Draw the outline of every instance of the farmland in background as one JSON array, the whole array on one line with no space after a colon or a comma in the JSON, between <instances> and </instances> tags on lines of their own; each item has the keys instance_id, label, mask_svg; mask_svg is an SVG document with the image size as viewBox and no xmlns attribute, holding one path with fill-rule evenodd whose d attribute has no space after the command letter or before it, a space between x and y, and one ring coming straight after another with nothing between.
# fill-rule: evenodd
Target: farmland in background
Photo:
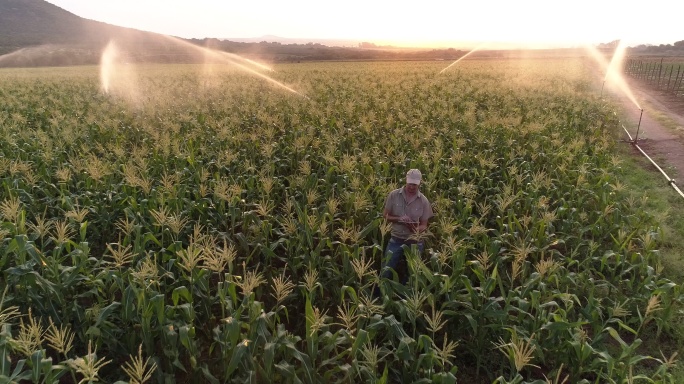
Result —
<instances>
[{"instance_id":1,"label":"farmland in background","mask_svg":"<svg viewBox=\"0 0 684 384\"><path fill-rule=\"evenodd\" d=\"M680 98L684 96L684 60L681 56L673 57L663 57L657 58L641 57L637 56L629 59L625 64L625 73L629 76L644 82L655 89L673 97Z\"/></svg>"},{"instance_id":2,"label":"farmland in background","mask_svg":"<svg viewBox=\"0 0 684 384\"><path fill-rule=\"evenodd\" d=\"M288 88L230 66L170 65L131 65L120 70L107 95L101 91L98 67L0 70L0 262L2 298L0 309L0 375L14 379L52 382L61 378L164 382L502 382L622 382L646 375L656 382L672 382L673 354L656 355L640 347L644 337L671 340L682 298L680 285L664 277L658 252L659 224L619 180L624 170L614 147L619 130L612 108L598 98L583 59L466 60L441 73L447 62L281 64L265 74ZM400 186L408 168L421 168L425 181L421 188L435 208L423 255L408 254L409 285L377 279L390 228L381 215L386 193Z\"/></svg>"}]
</instances>

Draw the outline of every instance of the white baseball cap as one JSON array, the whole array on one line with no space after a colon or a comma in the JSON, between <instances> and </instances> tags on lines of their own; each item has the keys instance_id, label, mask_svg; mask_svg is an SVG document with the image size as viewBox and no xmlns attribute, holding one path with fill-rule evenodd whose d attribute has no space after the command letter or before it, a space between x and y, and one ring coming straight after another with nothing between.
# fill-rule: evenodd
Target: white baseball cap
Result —
<instances>
[{"instance_id":1,"label":"white baseball cap","mask_svg":"<svg viewBox=\"0 0 684 384\"><path fill-rule=\"evenodd\" d=\"M419 185L421 182L422 176L421 172L417 169L411 169L407 172L406 177L406 182L410 184L415 184Z\"/></svg>"}]
</instances>

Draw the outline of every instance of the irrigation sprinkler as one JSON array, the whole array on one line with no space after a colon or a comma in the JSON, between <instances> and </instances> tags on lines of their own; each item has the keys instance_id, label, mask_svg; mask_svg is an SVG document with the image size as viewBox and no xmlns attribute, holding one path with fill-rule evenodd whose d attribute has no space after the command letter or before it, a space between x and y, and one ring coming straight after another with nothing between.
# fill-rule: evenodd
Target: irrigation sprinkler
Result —
<instances>
[{"instance_id":1,"label":"irrigation sprinkler","mask_svg":"<svg viewBox=\"0 0 684 384\"><path fill-rule=\"evenodd\" d=\"M643 114L643 108L640 108L641 112L639 121L636 134L634 139L634 143L636 143L638 140L638 136L641 122Z\"/></svg>"},{"instance_id":2,"label":"irrigation sprinkler","mask_svg":"<svg viewBox=\"0 0 684 384\"><path fill-rule=\"evenodd\" d=\"M602 98L603 96L603 92L605 85L606 80L604 78L602 85L600 97Z\"/></svg>"}]
</instances>

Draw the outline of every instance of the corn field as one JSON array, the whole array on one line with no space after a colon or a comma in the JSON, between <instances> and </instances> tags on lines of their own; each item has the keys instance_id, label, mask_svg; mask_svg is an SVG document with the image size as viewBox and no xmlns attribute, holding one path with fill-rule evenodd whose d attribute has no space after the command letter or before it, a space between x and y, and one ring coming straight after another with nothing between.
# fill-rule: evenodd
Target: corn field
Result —
<instances>
[{"instance_id":1,"label":"corn field","mask_svg":"<svg viewBox=\"0 0 684 384\"><path fill-rule=\"evenodd\" d=\"M232 66L130 66L108 94L101 91L98 68L0 69L0 382L261 383L576 383L671 382L675 356L650 356L639 349L645 334L668 338L682 301L681 286L663 277L658 251L659 224L619 181L624 170L613 146L620 131L611 107L599 99L581 60L465 60L441 74L445 62L312 63L280 65L266 75L296 92ZM422 254L407 252L408 285L378 277L390 226L381 218L386 193L400 186L409 167L423 171L422 190L435 209Z\"/></svg>"}]
</instances>

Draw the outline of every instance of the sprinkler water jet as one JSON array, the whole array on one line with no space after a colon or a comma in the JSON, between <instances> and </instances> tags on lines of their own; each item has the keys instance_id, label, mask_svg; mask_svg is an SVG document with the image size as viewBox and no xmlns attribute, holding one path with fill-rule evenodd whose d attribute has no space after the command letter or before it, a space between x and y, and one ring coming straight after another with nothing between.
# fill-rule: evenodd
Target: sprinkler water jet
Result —
<instances>
[{"instance_id":1,"label":"sprinkler water jet","mask_svg":"<svg viewBox=\"0 0 684 384\"><path fill-rule=\"evenodd\" d=\"M440 71L440 74L444 72L454 65L468 56L479 50L483 48L486 44L480 44L455 61L445 68Z\"/></svg>"}]
</instances>

